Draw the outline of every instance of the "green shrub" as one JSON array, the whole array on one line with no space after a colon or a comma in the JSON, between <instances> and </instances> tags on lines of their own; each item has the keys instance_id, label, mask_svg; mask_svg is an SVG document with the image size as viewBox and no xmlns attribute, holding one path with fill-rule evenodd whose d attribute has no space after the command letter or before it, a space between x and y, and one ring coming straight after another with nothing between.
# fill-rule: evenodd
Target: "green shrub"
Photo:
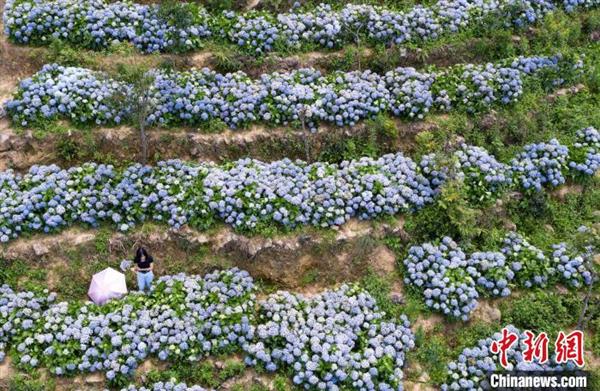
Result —
<instances>
[{"instance_id":1,"label":"green shrub","mask_svg":"<svg viewBox=\"0 0 600 391\"><path fill-rule=\"evenodd\" d=\"M33 376L17 373L9 380L8 385L8 390L13 391L50 391L54 390L56 386L53 379L39 379L39 376Z\"/></svg>"},{"instance_id":2,"label":"green shrub","mask_svg":"<svg viewBox=\"0 0 600 391\"><path fill-rule=\"evenodd\" d=\"M57 153L58 157L67 162L77 159L81 153L80 148L78 144L74 139L66 137L61 137L61 139L57 141L56 148Z\"/></svg>"},{"instance_id":3,"label":"green shrub","mask_svg":"<svg viewBox=\"0 0 600 391\"><path fill-rule=\"evenodd\" d=\"M534 332L545 332L551 335L555 335L561 330L576 323L581 309L581 300L574 294L559 294L555 292L540 290L525 292L523 296L513 299L506 299L501 302L502 324L512 324L523 330L530 330Z\"/></svg>"}]
</instances>

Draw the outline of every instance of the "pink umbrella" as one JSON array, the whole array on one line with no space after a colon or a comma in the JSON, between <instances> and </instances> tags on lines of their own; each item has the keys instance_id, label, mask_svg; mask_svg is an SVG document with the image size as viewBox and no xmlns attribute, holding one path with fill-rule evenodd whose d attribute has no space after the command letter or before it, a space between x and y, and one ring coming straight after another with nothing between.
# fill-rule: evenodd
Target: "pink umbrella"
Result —
<instances>
[{"instance_id":1,"label":"pink umbrella","mask_svg":"<svg viewBox=\"0 0 600 391\"><path fill-rule=\"evenodd\" d=\"M93 302L97 304L103 304L109 300L115 298L119 298L128 293L127 289L125 275L112 268L107 268L93 276L88 292L88 295Z\"/></svg>"}]
</instances>

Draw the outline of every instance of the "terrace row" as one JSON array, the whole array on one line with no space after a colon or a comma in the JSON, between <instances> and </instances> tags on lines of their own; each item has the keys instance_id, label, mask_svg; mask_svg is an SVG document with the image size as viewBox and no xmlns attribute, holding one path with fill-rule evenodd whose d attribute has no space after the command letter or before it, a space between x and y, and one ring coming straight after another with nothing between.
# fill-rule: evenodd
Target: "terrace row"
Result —
<instances>
[{"instance_id":1,"label":"terrace row","mask_svg":"<svg viewBox=\"0 0 600 391\"><path fill-rule=\"evenodd\" d=\"M5 33L15 42L26 44L47 44L57 38L80 46L96 49L106 48L115 42L130 42L144 52L171 51L187 51L197 49L208 39L234 44L250 53L260 54L277 49L288 51L303 48L337 48L350 42L393 45L435 40L442 36L462 31L489 18L504 20L506 26L520 27L534 23L558 8L570 12L578 8L592 8L598 4L593 0L580 1L575 0L536 2L527 0L476 1L442 0L430 7L418 6L405 12L389 10L378 6L349 4L339 11L323 4L310 11L301 11L274 15L263 13L237 14L231 10L213 17L193 3L165 6L132 4L121 2L56 0L8 0L4 12Z\"/></svg>"},{"instance_id":2,"label":"terrace row","mask_svg":"<svg viewBox=\"0 0 600 391\"><path fill-rule=\"evenodd\" d=\"M337 72L324 76L314 69L303 69L287 73L266 74L254 80L240 72L222 75L206 69L181 72L152 71L135 76L133 82L115 80L104 74L81 68L47 65L34 76L22 81L12 100L6 102L6 107L14 122L22 126L30 126L63 118L69 119L75 123L114 124L129 122L141 127L148 125L201 125L209 127L218 123L238 128L257 121L275 125L293 124L315 130L319 122L331 123L340 126L354 125L360 120L373 117L380 113L389 113L395 116L420 119L432 111L446 112L450 110L478 111L495 104L509 104L518 100L526 86L533 85L550 89L560 85L572 83L580 78L584 64L578 57L557 55L550 57L519 57L494 64L454 66L443 70L419 72L412 68L399 68L381 75L369 71Z\"/></svg>"},{"instance_id":3,"label":"terrace row","mask_svg":"<svg viewBox=\"0 0 600 391\"><path fill-rule=\"evenodd\" d=\"M508 189L536 192L564 184L568 176L584 181L595 175L600 167L600 135L595 128L587 128L578 132L578 141L569 148L556 141L528 145L507 164L499 162L483 148L464 145L452 155L451 164L438 162L440 156L426 155L418 164L400 153L386 155L378 159L364 158L339 164L294 162L287 159L270 163L247 159L219 166L212 164L193 164L176 161L161 162L155 167L134 164L121 171L111 166L89 163L63 171L58 166L34 166L23 176L7 171L0 173L0 241L6 242L28 232L51 232L79 222L94 226L103 221L110 221L123 231L146 219L164 222L175 228L188 224L197 228L206 228L219 220L243 231L255 231L274 226L290 229L302 225L324 227L339 226L353 217L368 219L416 210L434 201L444 183L457 180L463 182L473 203L491 202Z\"/></svg>"}]
</instances>

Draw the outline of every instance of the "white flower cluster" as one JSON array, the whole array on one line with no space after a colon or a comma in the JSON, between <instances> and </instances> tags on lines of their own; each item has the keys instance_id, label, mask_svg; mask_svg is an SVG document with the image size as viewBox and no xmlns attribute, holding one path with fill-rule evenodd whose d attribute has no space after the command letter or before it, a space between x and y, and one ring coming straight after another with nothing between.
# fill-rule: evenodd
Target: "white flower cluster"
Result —
<instances>
[{"instance_id":1,"label":"white flower cluster","mask_svg":"<svg viewBox=\"0 0 600 391\"><path fill-rule=\"evenodd\" d=\"M460 65L437 71L419 72L412 68L399 68L381 75L369 71L335 72L326 76L314 69L302 69L288 73L265 74L254 80L242 72L221 74L205 69L182 72L150 71L154 81L150 88L151 111L147 118L148 124L169 125L198 125L217 120L237 129L252 122L264 122L277 125L298 124L302 119L313 129L320 122L330 123L340 126L351 126L363 119L387 112L396 116L421 119L431 111L444 111L462 109L469 111L480 110L495 104L507 104L517 101L523 92L524 78L534 79L540 75L540 81L548 79L574 80L579 77L581 62L577 59L554 56L549 57L521 57L493 64L477 65ZM25 126L54 119L65 118L78 123L109 124L121 124L132 110L119 97L130 94L131 86L110 79L104 74L85 69L49 64L33 76L22 81L12 100L6 103L6 110L15 123Z\"/></svg>"},{"instance_id":2,"label":"white flower cluster","mask_svg":"<svg viewBox=\"0 0 600 391\"><path fill-rule=\"evenodd\" d=\"M575 288L592 284L592 274L582 255L568 254L566 245L562 243L554 246L553 258L546 257L543 252L530 244L519 234L512 232L506 235L501 251L475 252L467 256L454 240L446 236L438 243L427 243L417 246L412 246L403 262L406 268L405 283L416 286L421 289L427 306L448 316L468 320L471 313L476 307L480 294L494 297L511 295L511 286L530 288L534 286L545 286L550 282L562 282Z\"/></svg>"},{"instance_id":3,"label":"white flower cluster","mask_svg":"<svg viewBox=\"0 0 600 391\"><path fill-rule=\"evenodd\" d=\"M499 331L490 338L479 340L477 346L464 349L457 360L448 364L449 381L442 386L442 391L453 391L464 390L479 391L488 390L491 386L488 381L488 375L502 369L499 360L499 355L492 353L491 346L493 342L501 340L502 335ZM536 359L531 364L524 360L523 354L526 349L525 338L526 334L510 324L507 328L510 332L518 335L518 341L507 351L508 365L508 370L527 371L559 371L576 369L576 365L570 360L565 364L557 364L552 356L548 362L542 364Z\"/></svg>"},{"instance_id":4,"label":"white flower cluster","mask_svg":"<svg viewBox=\"0 0 600 391\"><path fill-rule=\"evenodd\" d=\"M259 54L273 50L278 45L289 50L307 47L335 48L357 40L371 44L399 45L414 42L430 41L474 27L490 16L503 20L506 26L520 27L532 24L559 8L570 12L577 8L593 8L599 4L596 0L537 1L530 0L441 0L428 7L418 5L405 11L398 11L365 4L348 4L336 11L329 5L321 4L311 10L301 11L296 10L278 15L256 12L242 14L226 11L219 15L210 15L203 9L191 4L182 3L177 11L163 9L159 6L97 0L8 0L4 12L5 33L16 42L30 44L47 44L53 39L62 39L77 45L95 49L105 48L113 42L130 42L144 52L198 49L206 39L229 42L254 54Z\"/></svg>"},{"instance_id":5,"label":"white flower cluster","mask_svg":"<svg viewBox=\"0 0 600 391\"><path fill-rule=\"evenodd\" d=\"M260 306L254 342L244 348L250 354L246 361L250 365L262 364L269 372L280 368L291 370L294 384L304 388L335 391L344 389L363 390L402 390L403 368L407 351L414 347L414 338L407 318L402 316L399 324L385 321L374 300L368 293L354 286L345 285L336 290L310 297L282 292L269 296Z\"/></svg>"}]
</instances>

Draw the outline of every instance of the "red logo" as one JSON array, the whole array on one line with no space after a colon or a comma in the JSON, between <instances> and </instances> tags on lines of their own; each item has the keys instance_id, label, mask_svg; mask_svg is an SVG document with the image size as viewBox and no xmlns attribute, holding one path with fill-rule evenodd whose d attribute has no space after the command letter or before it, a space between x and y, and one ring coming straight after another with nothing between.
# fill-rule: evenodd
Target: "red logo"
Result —
<instances>
[{"instance_id":1,"label":"red logo","mask_svg":"<svg viewBox=\"0 0 600 391\"><path fill-rule=\"evenodd\" d=\"M583 340L583 332L579 330L576 330L565 336L564 332L559 332L555 345L556 353L556 363L565 363L570 360L574 361L579 367L584 367Z\"/></svg>"},{"instance_id":2,"label":"red logo","mask_svg":"<svg viewBox=\"0 0 600 391\"><path fill-rule=\"evenodd\" d=\"M507 368L508 366L507 351L517 342L519 338L518 334L510 332L507 328L502 328L502 338L498 341L493 341L490 348L492 353L496 354L500 354L500 362L503 368Z\"/></svg>"},{"instance_id":3,"label":"red logo","mask_svg":"<svg viewBox=\"0 0 600 391\"><path fill-rule=\"evenodd\" d=\"M545 332L540 333L537 337L530 330L525 331L526 338L524 341L526 348L523 354L524 360L529 363L534 361L536 358L540 364L546 363L548 360L548 350L549 338Z\"/></svg>"},{"instance_id":4,"label":"red logo","mask_svg":"<svg viewBox=\"0 0 600 391\"><path fill-rule=\"evenodd\" d=\"M558 364L562 364L572 361L579 367L584 367L584 350L583 331L576 330L567 335L563 331L559 332L555 345L556 356L555 361ZM549 358L549 337L544 331L536 336L533 332L528 330L524 332L525 337L523 341L525 348L523 352L523 358L525 362L537 362L541 364L548 362ZM508 369L508 352L519 340L519 334L510 331L508 328L503 328L501 338L492 342L489 350L494 354L499 354L500 363L503 368Z\"/></svg>"}]
</instances>

